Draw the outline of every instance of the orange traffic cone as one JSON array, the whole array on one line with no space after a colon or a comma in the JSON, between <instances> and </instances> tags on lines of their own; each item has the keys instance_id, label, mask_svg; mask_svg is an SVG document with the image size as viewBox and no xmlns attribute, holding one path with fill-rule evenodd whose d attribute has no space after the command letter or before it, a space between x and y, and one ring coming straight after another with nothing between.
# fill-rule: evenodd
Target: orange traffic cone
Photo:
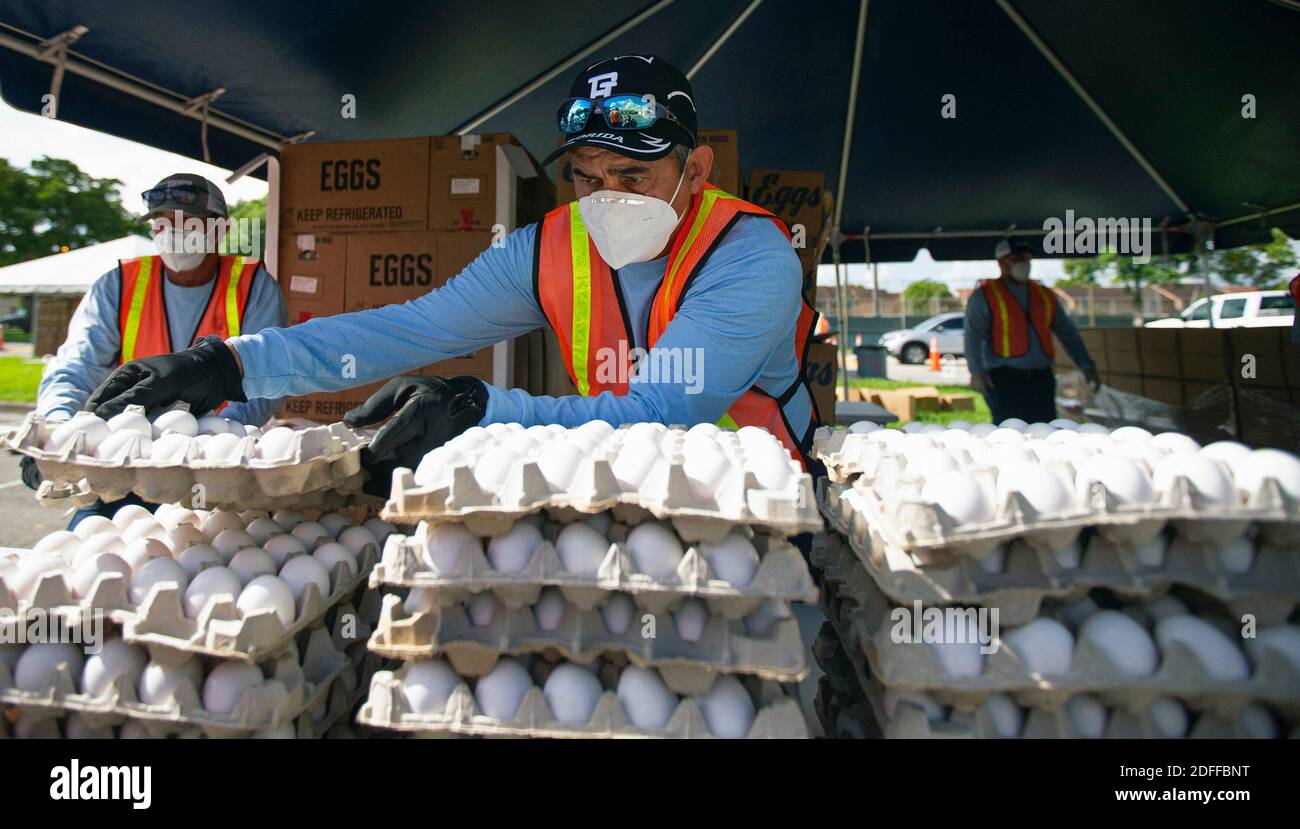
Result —
<instances>
[{"instance_id":1,"label":"orange traffic cone","mask_svg":"<svg viewBox=\"0 0 1300 829\"><path fill-rule=\"evenodd\" d=\"M929 367L931 371L936 372L941 371L941 358L939 350L937 336L932 336L930 343L929 360Z\"/></svg>"}]
</instances>

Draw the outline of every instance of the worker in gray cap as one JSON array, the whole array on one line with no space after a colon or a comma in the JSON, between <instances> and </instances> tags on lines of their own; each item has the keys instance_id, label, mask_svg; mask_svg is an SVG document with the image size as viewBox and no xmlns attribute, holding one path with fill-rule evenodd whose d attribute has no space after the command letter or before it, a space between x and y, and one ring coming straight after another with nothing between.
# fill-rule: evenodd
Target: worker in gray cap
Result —
<instances>
[{"instance_id":1,"label":"worker in gray cap","mask_svg":"<svg viewBox=\"0 0 1300 829\"><path fill-rule=\"evenodd\" d=\"M998 279L984 280L967 302L964 330L965 353L971 375L971 386L986 398L995 424L1013 417L1032 423L1049 421L1056 418L1053 334L1059 339L1094 389L1100 385L1096 369L1076 328L1050 288L1029 278L1033 248L1023 241L1004 239L994 249L1000 272Z\"/></svg>"},{"instance_id":2,"label":"worker in gray cap","mask_svg":"<svg viewBox=\"0 0 1300 829\"><path fill-rule=\"evenodd\" d=\"M79 304L69 324L67 339L44 369L35 409L48 420L64 420L83 407L92 393L115 368L136 359L185 350L204 336L232 337L286 324L287 312L277 283L256 257L219 254L219 246L227 228L228 210L220 188L200 175L174 173L143 194L157 254L124 260L97 280ZM273 414L280 401L267 399L229 401L218 414L241 423L259 425ZM24 457L23 479L34 488L41 480L34 464Z\"/></svg>"}]
</instances>

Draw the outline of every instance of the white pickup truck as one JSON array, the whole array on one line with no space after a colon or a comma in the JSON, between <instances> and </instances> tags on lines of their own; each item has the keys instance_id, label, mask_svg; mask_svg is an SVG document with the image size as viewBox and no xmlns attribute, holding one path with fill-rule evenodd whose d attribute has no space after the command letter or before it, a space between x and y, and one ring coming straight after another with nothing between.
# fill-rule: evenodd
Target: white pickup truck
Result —
<instances>
[{"instance_id":1,"label":"white pickup truck","mask_svg":"<svg viewBox=\"0 0 1300 829\"><path fill-rule=\"evenodd\" d=\"M1215 328L1292 326L1295 313L1295 303L1289 292L1282 290L1269 290L1213 295L1208 303L1204 297L1191 304L1177 316L1155 320L1145 323L1145 327L1158 328L1205 328L1209 326L1210 303L1212 303Z\"/></svg>"}]
</instances>

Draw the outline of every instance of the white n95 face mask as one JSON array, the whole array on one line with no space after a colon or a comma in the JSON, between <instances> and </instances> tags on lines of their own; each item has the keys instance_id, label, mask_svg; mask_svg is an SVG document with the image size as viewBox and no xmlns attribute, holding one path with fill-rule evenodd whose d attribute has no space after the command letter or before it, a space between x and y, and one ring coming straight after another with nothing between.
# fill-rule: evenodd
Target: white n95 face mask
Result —
<instances>
[{"instance_id":1,"label":"white n95 face mask","mask_svg":"<svg viewBox=\"0 0 1300 829\"><path fill-rule=\"evenodd\" d=\"M616 270L628 264L648 261L654 258L667 244L680 220L670 203L654 197L608 190L602 190L580 199L579 208L584 225L602 258L611 268ZM684 169L671 199L675 199L684 178Z\"/></svg>"},{"instance_id":2,"label":"white n95 face mask","mask_svg":"<svg viewBox=\"0 0 1300 829\"><path fill-rule=\"evenodd\" d=\"M1030 275L1031 267L1028 261L1014 263L1010 269L1011 275L1016 279L1020 281L1026 281Z\"/></svg>"},{"instance_id":3,"label":"white n95 face mask","mask_svg":"<svg viewBox=\"0 0 1300 829\"><path fill-rule=\"evenodd\" d=\"M199 266L207 255L208 249L207 237L203 230L198 229L184 230L173 228L167 228L154 235L155 246L167 267L174 272L179 272L191 270Z\"/></svg>"}]
</instances>

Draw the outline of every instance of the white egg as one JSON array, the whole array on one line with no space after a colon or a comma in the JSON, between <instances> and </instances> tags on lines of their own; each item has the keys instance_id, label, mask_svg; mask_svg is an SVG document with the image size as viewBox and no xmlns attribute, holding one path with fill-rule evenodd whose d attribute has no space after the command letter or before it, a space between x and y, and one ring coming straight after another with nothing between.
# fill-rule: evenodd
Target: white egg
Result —
<instances>
[{"instance_id":1,"label":"white egg","mask_svg":"<svg viewBox=\"0 0 1300 829\"><path fill-rule=\"evenodd\" d=\"M403 603L403 608L408 614L415 615L433 612L438 608L433 591L424 588L412 587Z\"/></svg>"},{"instance_id":2,"label":"white egg","mask_svg":"<svg viewBox=\"0 0 1300 829\"><path fill-rule=\"evenodd\" d=\"M1150 442L1153 437L1151 432L1140 427L1132 426L1122 426L1114 430L1109 434L1112 440L1123 443L1132 442Z\"/></svg>"},{"instance_id":3,"label":"white egg","mask_svg":"<svg viewBox=\"0 0 1300 829\"><path fill-rule=\"evenodd\" d=\"M907 456L907 467L908 471L925 478L958 469L958 463L951 455L940 449L923 449Z\"/></svg>"},{"instance_id":4,"label":"white egg","mask_svg":"<svg viewBox=\"0 0 1300 829\"><path fill-rule=\"evenodd\" d=\"M450 481L451 471L456 466L468 465L470 461L468 457L449 445L445 445L427 452L414 471L414 480L418 485L426 487L433 487Z\"/></svg>"},{"instance_id":5,"label":"white egg","mask_svg":"<svg viewBox=\"0 0 1300 829\"><path fill-rule=\"evenodd\" d=\"M944 710L934 699L924 692L910 691L902 691L886 688L882 696L882 707L887 718L896 718L900 712L900 706L910 705L921 710L929 722L941 722L945 719Z\"/></svg>"},{"instance_id":6,"label":"white egg","mask_svg":"<svg viewBox=\"0 0 1300 829\"><path fill-rule=\"evenodd\" d=\"M667 725L678 704L678 698L664 683L658 672L652 669L639 668L629 663L620 673L617 689L617 696L629 719L637 728L649 730L662 729Z\"/></svg>"},{"instance_id":7,"label":"white egg","mask_svg":"<svg viewBox=\"0 0 1300 829\"><path fill-rule=\"evenodd\" d=\"M83 655L80 647L70 644L60 643L37 642L28 645L25 651L18 657L13 674L14 687L21 691L35 692L44 690L53 682L59 666L66 665L73 687L79 687L83 668Z\"/></svg>"},{"instance_id":8,"label":"white egg","mask_svg":"<svg viewBox=\"0 0 1300 829\"><path fill-rule=\"evenodd\" d=\"M425 560L437 575L449 575L456 572L467 545L481 543L462 523L439 523L429 527L426 534L424 556Z\"/></svg>"},{"instance_id":9,"label":"white egg","mask_svg":"<svg viewBox=\"0 0 1300 829\"><path fill-rule=\"evenodd\" d=\"M201 455L200 448L193 437L174 432L153 439L149 455L152 462L162 464L185 464Z\"/></svg>"},{"instance_id":10,"label":"white egg","mask_svg":"<svg viewBox=\"0 0 1300 829\"><path fill-rule=\"evenodd\" d=\"M710 732L716 737L727 739L740 739L747 735L756 715L753 700L738 679L731 675L718 676L710 690L699 698L700 708Z\"/></svg>"},{"instance_id":11,"label":"white egg","mask_svg":"<svg viewBox=\"0 0 1300 829\"><path fill-rule=\"evenodd\" d=\"M169 695L184 685L189 685L198 694L202 681L202 665L198 659L190 658L176 666L167 666L151 661L142 672L139 684L139 700L147 705L162 705Z\"/></svg>"},{"instance_id":12,"label":"white egg","mask_svg":"<svg viewBox=\"0 0 1300 829\"><path fill-rule=\"evenodd\" d=\"M482 489L487 492L497 492L503 485L518 458L517 454L505 447L499 445L491 448L480 457L474 467L473 472L475 480Z\"/></svg>"},{"instance_id":13,"label":"white egg","mask_svg":"<svg viewBox=\"0 0 1300 829\"><path fill-rule=\"evenodd\" d=\"M958 525L977 524L991 520L995 514L994 508L980 484L963 470L939 474L927 480L922 489L922 499L935 504L952 518Z\"/></svg>"},{"instance_id":14,"label":"white egg","mask_svg":"<svg viewBox=\"0 0 1300 829\"><path fill-rule=\"evenodd\" d=\"M983 440L987 438L992 432L996 431L998 427L993 423L976 423L971 426L969 430L972 435Z\"/></svg>"},{"instance_id":15,"label":"white egg","mask_svg":"<svg viewBox=\"0 0 1300 829\"><path fill-rule=\"evenodd\" d=\"M1234 441L1218 441L1201 448L1198 454L1209 459L1225 463L1229 463L1238 458L1250 455L1253 450L1244 444Z\"/></svg>"},{"instance_id":16,"label":"white egg","mask_svg":"<svg viewBox=\"0 0 1300 829\"><path fill-rule=\"evenodd\" d=\"M702 636L709 619L709 612L706 604L700 599L696 597L688 597L682 601L673 613L673 619L679 638L686 642L697 643Z\"/></svg>"},{"instance_id":17,"label":"white egg","mask_svg":"<svg viewBox=\"0 0 1300 829\"><path fill-rule=\"evenodd\" d=\"M877 443L891 450L897 451L906 438L906 434L896 429L881 428L881 429L867 433L867 440L874 444Z\"/></svg>"},{"instance_id":18,"label":"white egg","mask_svg":"<svg viewBox=\"0 0 1300 829\"><path fill-rule=\"evenodd\" d=\"M1079 425L1076 421L1071 420L1067 418L1059 418L1049 421L1049 425L1059 430L1065 430L1074 431L1078 429Z\"/></svg>"},{"instance_id":19,"label":"white egg","mask_svg":"<svg viewBox=\"0 0 1300 829\"><path fill-rule=\"evenodd\" d=\"M1028 671L1047 676L1069 674L1072 665L1074 648L1074 638L1068 629L1055 620L1045 617L1038 617L1023 625L1012 630L1003 637L1004 641L1020 658Z\"/></svg>"},{"instance_id":20,"label":"white egg","mask_svg":"<svg viewBox=\"0 0 1300 829\"><path fill-rule=\"evenodd\" d=\"M1027 438L1036 439L1044 439L1057 429L1048 423L1040 422L1036 422L1030 424L1023 430Z\"/></svg>"},{"instance_id":21,"label":"white egg","mask_svg":"<svg viewBox=\"0 0 1300 829\"><path fill-rule=\"evenodd\" d=\"M130 644L119 638L114 638L104 642L99 652L91 655L85 660L81 678L81 692L96 698L106 694L117 678L123 676L130 678L130 684L134 687L147 662L147 656L143 648Z\"/></svg>"},{"instance_id":22,"label":"white egg","mask_svg":"<svg viewBox=\"0 0 1300 829\"><path fill-rule=\"evenodd\" d=\"M1181 601L1174 597L1166 595L1147 604L1144 609L1149 618L1156 621L1172 616L1189 614L1188 608Z\"/></svg>"},{"instance_id":23,"label":"white egg","mask_svg":"<svg viewBox=\"0 0 1300 829\"><path fill-rule=\"evenodd\" d=\"M233 529L243 531L244 523L237 513L229 510L214 510L201 520L200 528L211 540L223 531Z\"/></svg>"},{"instance_id":24,"label":"white egg","mask_svg":"<svg viewBox=\"0 0 1300 829\"><path fill-rule=\"evenodd\" d=\"M242 529L233 528L221 531L212 538L211 547L227 563L242 549L257 546L257 542L249 533Z\"/></svg>"},{"instance_id":25,"label":"white egg","mask_svg":"<svg viewBox=\"0 0 1300 829\"><path fill-rule=\"evenodd\" d=\"M198 435L198 422L195 416L184 410L171 410L161 414L154 419L152 425L152 435L156 440L169 432L174 432L191 437Z\"/></svg>"},{"instance_id":26,"label":"white egg","mask_svg":"<svg viewBox=\"0 0 1300 829\"><path fill-rule=\"evenodd\" d=\"M165 557L151 558L137 570L131 581L130 600L137 605L143 604L156 586L173 583L183 592L188 585L188 577L183 568L175 560Z\"/></svg>"},{"instance_id":27,"label":"white egg","mask_svg":"<svg viewBox=\"0 0 1300 829\"><path fill-rule=\"evenodd\" d=\"M755 637L769 637L774 626L780 620L789 616L789 612L784 603L778 600L769 599L763 602L754 610L743 618L746 634Z\"/></svg>"},{"instance_id":28,"label":"white egg","mask_svg":"<svg viewBox=\"0 0 1300 829\"><path fill-rule=\"evenodd\" d=\"M1125 676L1145 677L1155 673L1159 659L1154 641L1144 628L1128 616L1116 610L1102 610L1086 619L1078 631L1080 639L1091 641Z\"/></svg>"},{"instance_id":29,"label":"white egg","mask_svg":"<svg viewBox=\"0 0 1300 829\"><path fill-rule=\"evenodd\" d=\"M225 661L217 664L209 674L204 684L202 699L204 708L209 712L215 714L229 714L234 710L245 693L261 684L264 680L263 674L257 666L235 661Z\"/></svg>"},{"instance_id":30,"label":"white egg","mask_svg":"<svg viewBox=\"0 0 1300 829\"><path fill-rule=\"evenodd\" d=\"M478 709L488 717L505 721L513 720L524 697L533 684L527 670L513 658L501 658L488 673L478 679L475 686L475 697Z\"/></svg>"},{"instance_id":31,"label":"white egg","mask_svg":"<svg viewBox=\"0 0 1300 829\"><path fill-rule=\"evenodd\" d=\"M234 434L242 438L246 434L242 425L228 419L215 415L208 415L198 418L196 424L197 434L219 435L224 434Z\"/></svg>"},{"instance_id":32,"label":"white egg","mask_svg":"<svg viewBox=\"0 0 1300 829\"><path fill-rule=\"evenodd\" d=\"M1076 695L1068 700L1065 706L1066 711L1070 718L1075 733L1081 738L1094 739L1101 739L1104 735L1109 714L1105 707L1094 697L1086 695Z\"/></svg>"},{"instance_id":33,"label":"white egg","mask_svg":"<svg viewBox=\"0 0 1300 829\"><path fill-rule=\"evenodd\" d=\"M173 529L167 530L163 542L169 549L173 556L177 556L185 550L193 546L202 545L207 545L209 539L197 528L188 524L180 524Z\"/></svg>"},{"instance_id":34,"label":"white egg","mask_svg":"<svg viewBox=\"0 0 1300 829\"><path fill-rule=\"evenodd\" d=\"M595 530L603 536L608 537L613 521L611 514L607 511L585 515L579 520L583 523Z\"/></svg>"},{"instance_id":35,"label":"white egg","mask_svg":"<svg viewBox=\"0 0 1300 829\"><path fill-rule=\"evenodd\" d=\"M112 460L119 461L146 458L150 456L152 448L152 440L146 435L141 435L133 431L123 431L110 434L101 442L95 452L95 457L102 460Z\"/></svg>"},{"instance_id":36,"label":"white egg","mask_svg":"<svg viewBox=\"0 0 1300 829\"><path fill-rule=\"evenodd\" d=\"M70 584L74 595L79 598L89 597L101 575L112 573L122 576L129 585L132 574L130 566L121 556L110 553L101 553L80 563L71 577Z\"/></svg>"},{"instance_id":37,"label":"white egg","mask_svg":"<svg viewBox=\"0 0 1300 829\"><path fill-rule=\"evenodd\" d=\"M534 455L538 447L538 442L525 431L510 434L500 444L518 456L527 458Z\"/></svg>"},{"instance_id":38,"label":"white egg","mask_svg":"<svg viewBox=\"0 0 1300 829\"><path fill-rule=\"evenodd\" d=\"M345 573L337 580L333 582L333 588L338 589L340 584L355 577L358 571L358 565L355 557L348 548L336 542L330 542L321 545L311 554L332 576L340 565Z\"/></svg>"},{"instance_id":39,"label":"white egg","mask_svg":"<svg viewBox=\"0 0 1300 829\"><path fill-rule=\"evenodd\" d=\"M297 556L288 560L280 570L279 575L289 586L296 601L300 601L308 584L314 584L322 600L330 595L330 574L323 564L311 556Z\"/></svg>"},{"instance_id":40,"label":"white egg","mask_svg":"<svg viewBox=\"0 0 1300 829\"><path fill-rule=\"evenodd\" d=\"M316 522L304 521L293 527L291 534L303 542L309 551L314 550L320 544L332 540L333 537L325 527Z\"/></svg>"},{"instance_id":41,"label":"white egg","mask_svg":"<svg viewBox=\"0 0 1300 829\"><path fill-rule=\"evenodd\" d=\"M220 463L239 463L243 458L244 438L230 433L223 433L214 435L204 443L202 450L202 459Z\"/></svg>"},{"instance_id":42,"label":"white egg","mask_svg":"<svg viewBox=\"0 0 1300 829\"><path fill-rule=\"evenodd\" d=\"M306 555L308 551L306 546L300 539L288 534L270 536L260 547L270 554L278 567L283 565L289 558L299 555Z\"/></svg>"},{"instance_id":43,"label":"white egg","mask_svg":"<svg viewBox=\"0 0 1300 829\"><path fill-rule=\"evenodd\" d=\"M699 546L715 576L738 588L743 588L751 582L759 566L759 557L752 541L738 531L734 530L719 543L702 542Z\"/></svg>"},{"instance_id":44,"label":"white egg","mask_svg":"<svg viewBox=\"0 0 1300 829\"><path fill-rule=\"evenodd\" d=\"M71 531L65 530L58 530L43 537L32 547L32 554L43 554L52 553L57 555L66 562L73 559L77 551L82 545L83 541L82 537Z\"/></svg>"},{"instance_id":45,"label":"white egg","mask_svg":"<svg viewBox=\"0 0 1300 829\"><path fill-rule=\"evenodd\" d=\"M1133 546L1131 551L1142 566L1154 569L1162 567L1168 546L1168 540L1162 535L1158 535L1151 540Z\"/></svg>"},{"instance_id":46,"label":"white egg","mask_svg":"<svg viewBox=\"0 0 1300 829\"><path fill-rule=\"evenodd\" d=\"M618 483L628 490L637 490L645 479L655 464L663 457L656 443L649 438L641 439L630 433L624 440L622 447L611 465L611 469Z\"/></svg>"},{"instance_id":47,"label":"white egg","mask_svg":"<svg viewBox=\"0 0 1300 829\"><path fill-rule=\"evenodd\" d=\"M41 447L48 452L60 452L70 445L78 434L84 434L86 442L82 453L93 455L102 441L111 434L107 423L92 413L79 411L71 418L55 427Z\"/></svg>"},{"instance_id":48,"label":"white egg","mask_svg":"<svg viewBox=\"0 0 1300 829\"><path fill-rule=\"evenodd\" d=\"M1174 643L1181 643L1194 655L1203 668L1213 679L1221 681L1243 681L1249 678L1250 671L1246 658L1239 648L1215 626L1202 619L1189 615L1172 615L1161 619L1155 624L1155 639L1162 652L1166 654Z\"/></svg>"},{"instance_id":49,"label":"white egg","mask_svg":"<svg viewBox=\"0 0 1300 829\"><path fill-rule=\"evenodd\" d=\"M525 569L542 539L541 533L529 522L517 521L507 534L491 539L488 545L487 556L492 568L499 573L514 575L521 572Z\"/></svg>"},{"instance_id":50,"label":"white egg","mask_svg":"<svg viewBox=\"0 0 1300 829\"><path fill-rule=\"evenodd\" d=\"M574 522L566 526L559 534L556 540L557 553L566 571L580 576L595 577L610 548L610 542L602 535L583 522Z\"/></svg>"},{"instance_id":51,"label":"white egg","mask_svg":"<svg viewBox=\"0 0 1300 829\"><path fill-rule=\"evenodd\" d=\"M616 592L611 594L600 609L603 620L608 631L615 636L622 636L626 634L630 626L636 611L635 603L627 593Z\"/></svg>"},{"instance_id":52,"label":"white egg","mask_svg":"<svg viewBox=\"0 0 1300 829\"><path fill-rule=\"evenodd\" d=\"M1248 538L1240 537L1222 546L1216 552L1216 558L1220 567L1226 572L1239 574L1249 572L1253 565L1255 557L1254 543Z\"/></svg>"},{"instance_id":53,"label":"white egg","mask_svg":"<svg viewBox=\"0 0 1300 829\"><path fill-rule=\"evenodd\" d=\"M221 596L227 596L232 603L236 601L243 589L243 585L238 575L226 567L220 566L211 566L197 573L185 590L183 605L187 616L196 620L212 599Z\"/></svg>"},{"instance_id":54,"label":"white egg","mask_svg":"<svg viewBox=\"0 0 1300 829\"><path fill-rule=\"evenodd\" d=\"M665 524L654 521L647 521L636 526L628 535L626 544L629 555L638 571L654 579L668 580L676 577L676 570L684 555L681 544L675 533Z\"/></svg>"},{"instance_id":55,"label":"white egg","mask_svg":"<svg viewBox=\"0 0 1300 829\"><path fill-rule=\"evenodd\" d=\"M746 471L753 473L758 483L763 489L778 490L785 488L794 474L788 456L780 448L748 451L744 467Z\"/></svg>"},{"instance_id":56,"label":"white egg","mask_svg":"<svg viewBox=\"0 0 1300 829\"><path fill-rule=\"evenodd\" d=\"M271 555L264 550L255 546L243 548L231 558L227 566L229 570L237 575L242 584L247 584L257 577L264 575L276 575L277 566Z\"/></svg>"},{"instance_id":57,"label":"white egg","mask_svg":"<svg viewBox=\"0 0 1300 829\"><path fill-rule=\"evenodd\" d=\"M1152 444L1170 454L1198 452L1200 445L1193 439L1183 434L1175 432L1166 432L1155 435L1151 440Z\"/></svg>"},{"instance_id":58,"label":"white egg","mask_svg":"<svg viewBox=\"0 0 1300 829\"><path fill-rule=\"evenodd\" d=\"M1169 697L1158 697L1150 703L1148 710L1151 720L1160 737L1167 739L1180 739L1186 736L1190 723L1190 718L1186 708L1178 701Z\"/></svg>"},{"instance_id":59,"label":"white egg","mask_svg":"<svg viewBox=\"0 0 1300 829\"><path fill-rule=\"evenodd\" d=\"M602 692L600 682L593 674L581 667L567 662L556 666L547 679L542 692L552 712L559 722L571 725L584 725L591 719Z\"/></svg>"},{"instance_id":60,"label":"white egg","mask_svg":"<svg viewBox=\"0 0 1300 829\"><path fill-rule=\"evenodd\" d=\"M168 539L167 530L159 523L151 519L140 518L123 529L121 535L122 540L126 543L145 538L157 540L165 545Z\"/></svg>"},{"instance_id":61,"label":"white egg","mask_svg":"<svg viewBox=\"0 0 1300 829\"><path fill-rule=\"evenodd\" d=\"M728 473L734 469L733 462L714 443L710 449L689 447L683 459L683 471L696 497L703 501L709 502L716 498L718 489Z\"/></svg>"},{"instance_id":62,"label":"white egg","mask_svg":"<svg viewBox=\"0 0 1300 829\"><path fill-rule=\"evenodd\" d=\"M426 659L411 663L406 673L401 686L403 694L412 713L425 716L436 716L444 713L448 700L462 680L447 663L440 659Z\"/></svg>"},{"instance_id":63,"label":"white egg","mask_svg":"<svg viewBox=\"0 0 1300 829\"><path fill-rule=\"evenodd\" d=\"M145 565L152 561L160 558L171 559L170 549L161 541L151 538L140 538L126 545L120 555L128 564L134 573L139 573Z\"/></svg>"},{"instance_id":64,"label":"white egg","mask_svg":"<svg viewBox=\"0 0 1300 829\"><path fill-rule=\"evenodd\" d=\"M301 512L286 510L278 510L273 513L271 517L276 523L280 525L284 532L289 533L298 524L307 520L305 514Z\"/></svg>"},{"instance_id":65,"label":"white egg","mask_svg":"<svg viewBox=\"0 0 1300 829\"><path fill-rule=\"evenodd\" d=\"M957 620L947 641L928 642L941 667L950 677L976 677L982 673L984 657L982 653L978 628L973 614L962 614Z\"/></svg>"},{"instance_id":66,"label":"white egg","mask_svg":"<svg viewBox=\"0 0 1300 829\"><path fill-rule=\"evenodd\" d=\"M915 433L919 433L924 426L923 422L917 421L913 421L902 425L901 430L906 434Z\"/></svg>"},{"instance_id":67,"label":"white egg","mask_svg":"<svg viewBox=\"0 0 1300 829\"><path fill-rule=\"evenodd\" d=\"M256 441L256 453L258 458L270 462L287 461L291 459L297 444L297 433L293 429L286 427L275 427L263 433Z\"/></svg>"},{"instance_id":68,"label":"white egg","mask_svg":"<svg viewBox=\"0 0 1300 829\"><path fill-rule=\"evenodd\" d=\"M236 607L241 616L249 616L272 610L286 629L293 623L296 613L294 595L288 584L277 576L263 575L255 578L244 587L237 600Z\"/></svg>"},{"instance_id":69,"label":"white egg","mask_svg":"<svg viewBox=\"0 0 1300 829\"><path fill-rule=\"evenodd\" d=\"M997 484L999 502L1003 501L1012 493L1019 493L1040 516L1048 517L1070 511L1074 505L1072 496L1064 481L1050 470L1035 464L1024 463L1008 465L999 469Z\"/></svg>"},{"instance_id":70,"label":"white egg","mask_svg":"<svg viewBox=\"0 0 1300 829\"><path fill-rule=\"evenodd\" d=\"M484 427L490 437L495 440L502 440L510 434L511 430L509 424L501 423L492 423Z\"/></svg>"},{"instance_id":71,"label":"white egg","mask_svg":"<svg viewBox=\"0 0 1300 829\"><path fill-rule=\"evenodd\" d=\"M989 695L984 701L982 706L988 715L998 736L1003 739L1014 739L1019 737L1023 723L1024 715L1023 709L1008 695L1001 693L995 693Z\"/></svg>"},{"instance_id":72,"label":"white egg","mask_svg":"<svg viewBox=\"0 0 1300 829\"><path fill-rule=\"evenodd\" d=\"M566 612L567 602L558 587L549 586L542 589L538 600L533 606L533 612L539 628L544 631L555 631L563 621Z\"/></svg>"},{"instance_id":73,"label":"white egg","mask_svg":"<svg viewBox=\"0 0 1300 829\"><path fill-rule=\"evenodd\" d=\"M383 520L376 515L366 520L362 526L369 530L381 544L391 535L396 532L396 526Z\"/></svg>"},{"instance_id":74,"label":"white egg","mask_svg":"<svg viewBox=\"0 0 1300 829\"><path fill-rule=\"evenodd\" d=\"M271 536L282 534L283 530L278 523L268 517L254 519L247 524L245 530L257 545L265 543Z\"/></svg>"},{"instance_id":75,"label":"white egg","mask_svg":"<svg viewBox=\"0 0 1300 829\"><path fill-rule=\"evenodd\" d=\"M119 508L113 516L113 523L118 527L119 531L125 531L138 521L154 521L152 513L144 507L136 504L131 504Z\"/></svg>"},{"instance_id":76,"label":"white egg","mask_svg":"<svg viewBox=\"0 0 1300 829\"><path fill-rule=\"evenodd\" d=\"M1086 434L1090 434L1109 435L1110 429L1102 424L1094 423L1082 423L1078 425L1077 431Z\"/></svg>"},{"instance_id":77,"label":"white egg","mask_svg":"<svg viewBox=\"0 0 1300 829\"><path fill-rule=\"evenodd\" d=\"M550 485L561 491L566 490L572 482L585 456L585 452L572 442L565 439L557 439L549 442L542 447L538 456L538 466L543 476Z\"/></svg>"},{"instance_id":78,"label":"white egg","mask_svg":"<svg viewBox=\"0 0 1300 829\"><path fill-rule=\"evenodd\" d=\"M343 530L349 527L353 526L353 522L345 516L338 513L331 512L323 515L318 518L316 523L320 524L328 533L331 538L336 539Z\"/></svg>"},{"instance_id":79,"label":"white egg","mask_svg":"<svg viewBox=\"0 0 1300 829\"><path fill-rule=\"evenodd\" d=\"M1295 673L1300 674L1300 626L1293 624L1280 624L1261 629L1255 638L1243 640L1252 659L1257 665L1265 659L1265 652L1275 652L1288 662Z\"/></svg>"},{"instance_id":80,"label":"white egg","mask_svg":"<svg viewBox=\"0 0 1300 829\"><path fill-rule=\"evenodd\" d=\"M1079 443L1081 438L1078 430L1068 429L1060 429L1047 436L1044 440L1049 443L1054 444L1071 445Z\"/></svg>"},{"instance_id":81,"label":"white egg","mask_svg":"<svg viewBox=\"0 0 1300 829\"><path fill-rule=\"evenodd\" d=\"M361 559L364 549L368 546L373 546L377 551L381 545L379 540L371 530L363 526L351 526L341 531L338 537L338 541L350 550L359 561Z\"/></svg>"},{"instance_id":82,"label":"white egg","mask_svg":"<svg viewBox=\"0 0 1300 829\"><path fill-rule=\"evenodd\" d=\"M107 426L111 432L129 432L149 437L153 435L152 426L148 419L142 412L133 409L129 409L114 416L107 421Z\"/></svg>"},{"instance_id":83,"label":"white egg","mask_svg":"<svg viewBox=\"0 0 1300 829\"><path fill-rule=\"evenodd\" d=\"M999 428L1009 429L1014 431L1021 432L1025 431L1030 424L1022 419L1013 417L1008 418L997 424Z\"/></svg>"},{"instance_id":84,"label":"white egg","mask_svg":"<svg viewBox=\"0 0 1300 829\"><path fill-rule=\"evenodd\" d=\"M120 529L108 518L101 515L90 515L80 521L73 532L76 536L84 541L95 535L104 534L118 535Z\"/></svg>"},{"instance_id":85,"label":"white egg","mask_svg":"<svg viewBox=\"0 0 1300 829\"><path fill-rule=\"evenodd\" d=\"M1274 480L1281 491L1294 500L1300 501L1300 458L1291 453L1275 449L1256 449L1248 455L1243 455L1226 461L1232 472L1236 490L1246 496L1252 495L1262 487L1265 480Z\"/></svg>"},{"instance_id":86,"label":"white egg","mask_svg":"<svg viewBox=\"0 0 1300 829\"><path fill-rule=\"evenodd\" d=\"M31 599L39 582L48 575L62 577L66 585L72 574L67 563L58 553L32 553L18 560L17 564L5 574L5 580L15 596L20 599Z\"/></svg>"},{"instance_id":87,"label":"white egg","mask_svg":"<svg viewBox=\"0 0 1300 829\"><path fill-rule=\"evenodd\" d=\"M1134 461L1124 458L1098 456L1085 461L1079 466L1076 476L1076 497L1085 502L1089 499L1093 484L1099 484L1122 505L1138 505L1154 503L1156 496L1148 476Z\"/></svg>"},{"instance_id":88,"label":"white egg","mask_svg":"<svg viewBox=\"0 0 1300 829\"><path fill-rule=\"evenodd\" d=\"M1191 487L1193 496L1198 497L1205 507L1230 506L1235 500L1232 484L1220 465L1202 455L1177 454L1163 457L1154 470L1154 486L1158 492L1167 492L1177 478L1186 478Z\"/></svg>"},{"instance_id":89,"label":"white egg","mask_svg":"<svg viewBox=\"0 0 1300 829\"><path fill-rule=\"evenodd\" d=\"M473 625L477 627L483 627L491 624L496 612L498 602L493 594L489 591L484 591L473 596L466 604L467 615Z\"/></svg>"}]
</instances>

